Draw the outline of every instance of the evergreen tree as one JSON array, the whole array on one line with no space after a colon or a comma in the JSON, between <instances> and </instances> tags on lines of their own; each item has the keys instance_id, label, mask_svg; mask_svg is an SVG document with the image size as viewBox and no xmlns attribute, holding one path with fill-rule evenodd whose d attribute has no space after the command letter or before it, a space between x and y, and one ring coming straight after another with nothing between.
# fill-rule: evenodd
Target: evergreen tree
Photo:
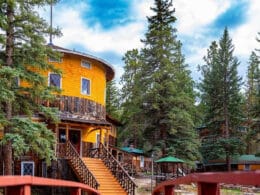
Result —
<instances>
[{"instance_id":1,"label":"evergreen tree","mask_svg":"<svg viewBox=\"0 0 260 195\"><path fill-rule=\"evenodd\" d=\"M122 103L122 117L123 127L119 134L119 138L122 144L125 145L133 144L135 148L136 147L143 147L143 133L144 119L142 111L142 97L144 92L140 78L141 78L141 58L138 49L134 49L127 52L123 59L125 63L124 69L125 71L121 78L120 82L122 85L121 93Z\"/></svg>"},{"instance_id":2,"label":"evergreen tree","mask_svg":"<svg viewBox=\"0 0 260 195\"><path fill-rule=\"evenodd\" d=\"M187 69L181 49L182 45L177 39L176 34L176 29L172 26L176 20L174 13L175 11L172 7L172 2L168 0L155 0L155 6L151 9L155 12L154 16L148 17L148 30L143 41L144 47L141 52L142 68L141 82L145 91L143 98L145 121L144 134L147 141L153 149L158 151L160 156L173 155L188 161L193 161L198 158L198 141L194 129L193 115L194 107L194 100L193 83L190 77L190 73Z\"/></svg>"},{"instance_id":3,"label":"evergreen tree","mask_svg":"<svg viewBox=\"0 0 260 195\"><path fill-rule=\"evenodd\" d=\"M120 118L119 101L119 92L116 86L116 84L114 80L113 80L109 82L108 81L106 88L106 113L110 116L116 119L118 119Z\"/></svg>"},{"instance_id":4,"label":"evergreen tree","mask_svg":"<svg viewBox=\"0 0 260 195\"><path fill-rule=\"evenodd\" d=\"M248 127L248 129L246 138L247 148L247 153L251 152L250 150L250 146L252 142L258 142L257 136L260 132L260 128L258 124L260 119L260 71L259 67L260 65L260 61L257 56L255 52L252 52L249 61L249 65L247 73L246 97L246 109L245 109Z\"/></svg>"},{"instance_id":5,"label":"evergreen tree","mask_svg":"<svg viewBox=\"0 0 260 195\"><path fill-rule=\"evenodd\" d=\"M241 97L240 93L241 79L238 75L237 70L239 63L236 57L233 56L234 47L228 33L228 29L225 29L223 35L218 44L214 41L208 50L208 54L204 59L206 64L200 68L201 70L203 78L201 85L202 99L206 109L205 120L209 129L209 136L202 144L202 152L205 159L213 159L224 157L226 157L227 166L229 171L231 168L230 159L231 155L238 153L241 147L238 131L238 127L241 123L242 116L241 113Z\"/></svg>"},{"instance_id":6,"label":"evergreen tree","mask_svg":"<svg viewBox=\"0 0 260 195\"><path fill-rule=\"evenodd\" d=\"M246 99L247 107L247 117L250 119L254 119L259 118L260 114L260 70L259 68L260 62L255 52L252 52L252 53L249 60L249 65L247 73Z\"/></svg>"},{"instance_id":7,"label":"evergreen tree","mask_svg":"<svg viewBox=\"0 0 260 195\"><path fill-rule=\"evenodd\" d=\"M42 113L47 119L57 120L55 109L45 107L37 103L37 100L45 101L54 99L52 92L57 90L48 87L47 79L39 73L49 70L59 72L46 62L48 56L57 56L46 44L44 37L51 32L55 35L59 34L59 30L53 30L49 28L47 23L41 18L35 10L39 7L47 5L52 1L49 0L33 0L29 1L0 1L0 69L0 125L3 129L4 133L2 140L4 157L4 175L12 175L12 162L13 158L17 157L29 151L33 151L42 159L46 159L48 164L54 157L54 149L55 137L51 130L47 129L46 124L31 120L34 113ZM19 85L18 79L23 85Z\"/></svg>"}]
</instances>

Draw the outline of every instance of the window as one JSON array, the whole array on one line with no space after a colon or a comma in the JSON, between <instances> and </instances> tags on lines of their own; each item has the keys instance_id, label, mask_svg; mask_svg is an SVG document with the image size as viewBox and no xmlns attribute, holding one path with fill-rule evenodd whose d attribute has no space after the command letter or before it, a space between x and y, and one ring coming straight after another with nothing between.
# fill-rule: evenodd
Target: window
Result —
<instances>
[{"instance_id":1,"label":"window","mask_svg":"<svg viewBox=\"0 0 260 195\"><path fill-rule=\"evenodd\" d=\"M46 162L42 162L42 177L47 177L47 166Z\"/></svg>"},{"instance_id":2,"label":"window","mask_svg":"<svg viewBox=\"0 0 260 195\"><path fill-rule=\"evenodd\" d=\"M59 143L65 143L66 141L66 133L65 129L59 129Z\"/></svg>"},{"instance_id":3,"label":"window","mask_svg":"<svg viewBox=\"0 0 260 195\"><path fill-rule=\"evenodd\" d=\"M61 88L61 76L58 74L54 73L50 73L49 76L49 86L53 86L59 88Z\"/></svg>"},{"instance_id":4,"label":"window","mask_svg":"<svg viewBox=\"0 0 260 195\"><path fill-rule=\"evenodd\" d=\"M21 175L30 175L34 176L34 162L32 161L22 161L21 164Z\"/></svg>"},{"instance_id":5,"label":"window","mask_svg":"<svg viewBox=\"0 0 260 195\"><path fill-rule=\"evenodd\" d=\"M87 78L82 78L81 83L81 93L85 95L90 95L90 80L86 79Z\"/></svg>"},{"instance_id":6,"label":"window","mask_svg":"<svg viewBox=\"0 0 260 195\"><path fill-rule=\"evenodd\" d=\"M140 156L140 167L143 168L144 166L144 156Z\"/></svg>"},{"instance_id":7,"label":"window","mask_svg":"<svg viewBox=\"0 0 260 195\"><path fill-rule=\"evenodd\" d=\"M89 62L85 60L81 60L81 66L82 66L89 69L91 68L91 66L90 62Z\"/></svg>"},{"instance_id":8,"label":"window","mask_svg":"<svg viewBox=\"0 0 260 195\"><path fill-rule=\"evenodd\" d=\"M14 80L14 85L17 87L21 86L20 85L20 78L19 77L15 77Z\"/></svg>"},{"instance_id":9,"label":"window","mask_svg":"<svg viewBox=\"0 0 260 195\"><path fill-rule=\"evenodd\" d=\"M60 57L49 57L49 62L55 62L60 63L62 60L62 58Z\"/></svg>"},{"instance_id":10,"label":"window","mask_svg":"<svg viewBox=\"0 0 260 195\"><path fill-rule=\"evenodd\" d=\"M250 171L250 164L245 164L244 167L245 172L246 171Z\"/></svg>"}]
</instances>

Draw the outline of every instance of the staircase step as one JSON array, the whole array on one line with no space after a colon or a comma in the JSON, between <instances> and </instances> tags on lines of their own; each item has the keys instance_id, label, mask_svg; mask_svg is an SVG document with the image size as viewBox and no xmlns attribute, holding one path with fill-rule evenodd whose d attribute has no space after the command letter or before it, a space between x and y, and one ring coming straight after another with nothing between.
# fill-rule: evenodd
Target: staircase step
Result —
<instances>
[{"instance_id":1,"label":"staircase step","mask_svg":"<svg viewBox=\"0 0 260 195\"><path fill-rule=\"evenodd\" d=\"M127 195L126 191L121 187L117 180L112 174L108 168L104 165L103 161L99 159L87 158L82 158L82 159L88 168L92 173L95 177L100 185L98 189L99 192L103 195Z\"/></svg>"}]
</instances>

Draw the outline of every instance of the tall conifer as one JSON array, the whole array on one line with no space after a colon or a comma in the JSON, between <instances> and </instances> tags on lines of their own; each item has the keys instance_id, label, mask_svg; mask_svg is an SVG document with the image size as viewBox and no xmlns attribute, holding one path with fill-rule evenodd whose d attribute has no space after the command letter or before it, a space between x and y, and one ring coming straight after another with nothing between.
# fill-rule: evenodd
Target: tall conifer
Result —
<instances>
[{"instance_id":1,"label":"tall conifer","mask_svg":"<svg viewBox=\"0 0 260 195\"><path fill-rule=\"evenodd\" d=\"M114 80L113 80L109 82L108 81L106 88L106 113L110 116L116 119L118 119L120 118L119 101L119 92L116 86L116 84Z\"/></svg>"},{"instance_id":2,"label":"tall conifer","mask_svg":"<svg viewBox=\"0 0 260 195\"><path fill-rule=\"evenodd\" d=\"M237 70L239 63L237 59L233 54L234 48L227 29L225 29L223 35L220 40L219 43L213 42L208 50L208 54L204 58L206 64L200 68L201 70L203 78L201 85L202 96L202 100L205 105L206 111L205 123L206 123L209 129L209 136L202 144L203 157L209 160L224 157L226 157L227 166L229 171L231 168L230 158L239 151L241 145L238 136L238 127L241 123L242 116L241 113L241 97L239 93L241 84L241 79L238 75Z\"/></svg>"},{"instance_id":3,"label":"tall conifer","mask_svg":"<svg viewBox=\"0 0 260 195\"><path fill-rule=\"evenodd\" d=\"M39 100L50 100L54 97L52 94L53 90L47 86L47 79L40 74L43 71L50 70L58 72L51 65L47 63L48 56L56 56L49 47L46 47L45 37L52 31L53 35L58 35L60 31L50 29L48 25L38 14L35 9L47 5L52 1L49 0L34 0L30 1L0 1L0 93L0 126L5 131L1 142L4 147L4 175L12 175L12 162L13 158L22 155L30 150L36 153L40 158L44 159L48 162L54 158L54 148L55 138L51 130L48 130L45 124L33 121L32 117L34 113L41 113L50 119L57 120L54 109L48 108L36 103ZM19 82L24 83L19 86Z\"/></svg>"},{"instance_id":4,"label":"tall conifer","mask_svg":"<svg viewBox=\"0 0 260 195\"><path fill-rule=\"evenodd\" d=\"M127 52L123 58L125 64L124 69L125 71L121 78L120 82L122 85L121 95L122 109L122 120L123 126L122 130L119 134L120 140L125 145L133 144L135 148L136 147L143 147L143 129L145 125L144 118L142 110L142 98L144 93L144 89L141 80L141 58L138 49L134 49Z\"/></svg>"},{"instance_id":5,"label":"tall conifer","mask_svg":"<svg viewBox=\"0 0 260 195\"><path fill-rule=\"evenodd\" d=\"M191 78L181 50L182 46L176 35L176 29L172 26L176 20L174 15L175 11L172 6L172 2L168 0L155 0L154 8L151 8L156 14L148 18L148 30L143 41L144 47L141 52L142 68L141 80L145 91L143 98L143 110L146 117L144 131L145 138L154 150L157 150L161 156L174 155L188 161L192 161L198 158L198 141L194 129L193 115L194 101L193 82Z\"/></svg>"}]
</instances>

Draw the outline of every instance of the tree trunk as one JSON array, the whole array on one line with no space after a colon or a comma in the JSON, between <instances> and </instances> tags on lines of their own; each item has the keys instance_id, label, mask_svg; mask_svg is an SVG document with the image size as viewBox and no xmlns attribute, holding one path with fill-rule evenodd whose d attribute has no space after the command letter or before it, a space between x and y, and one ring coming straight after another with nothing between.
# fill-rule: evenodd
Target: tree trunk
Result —
<instances>
[{"instance_id":1,"label":"tree trunk","mask_svg":"<svg viewBox=\"0 0 260 195\"><path fill-rule=\"evenodd\" d=\"M6 31L6 61L5 65L11 67L12 67L13 63L14 42L14 11L12 5L8 4L7 7L7 14L6 12L7 18L7 23L8 27ZM12 145L11 141L9 141L4 145L3 149L4 157L4 175L12 175ZM11 121L12 117L12 101L10 100L11 101L7 101L5 106L6 116L7 121ZM4 128L4 134L10 133L11 131L11 126L9 125L5 127ZM11 88L12 82L10 78L9 80L8 86L10 90Z\"/></svg>"}]
</instances>

